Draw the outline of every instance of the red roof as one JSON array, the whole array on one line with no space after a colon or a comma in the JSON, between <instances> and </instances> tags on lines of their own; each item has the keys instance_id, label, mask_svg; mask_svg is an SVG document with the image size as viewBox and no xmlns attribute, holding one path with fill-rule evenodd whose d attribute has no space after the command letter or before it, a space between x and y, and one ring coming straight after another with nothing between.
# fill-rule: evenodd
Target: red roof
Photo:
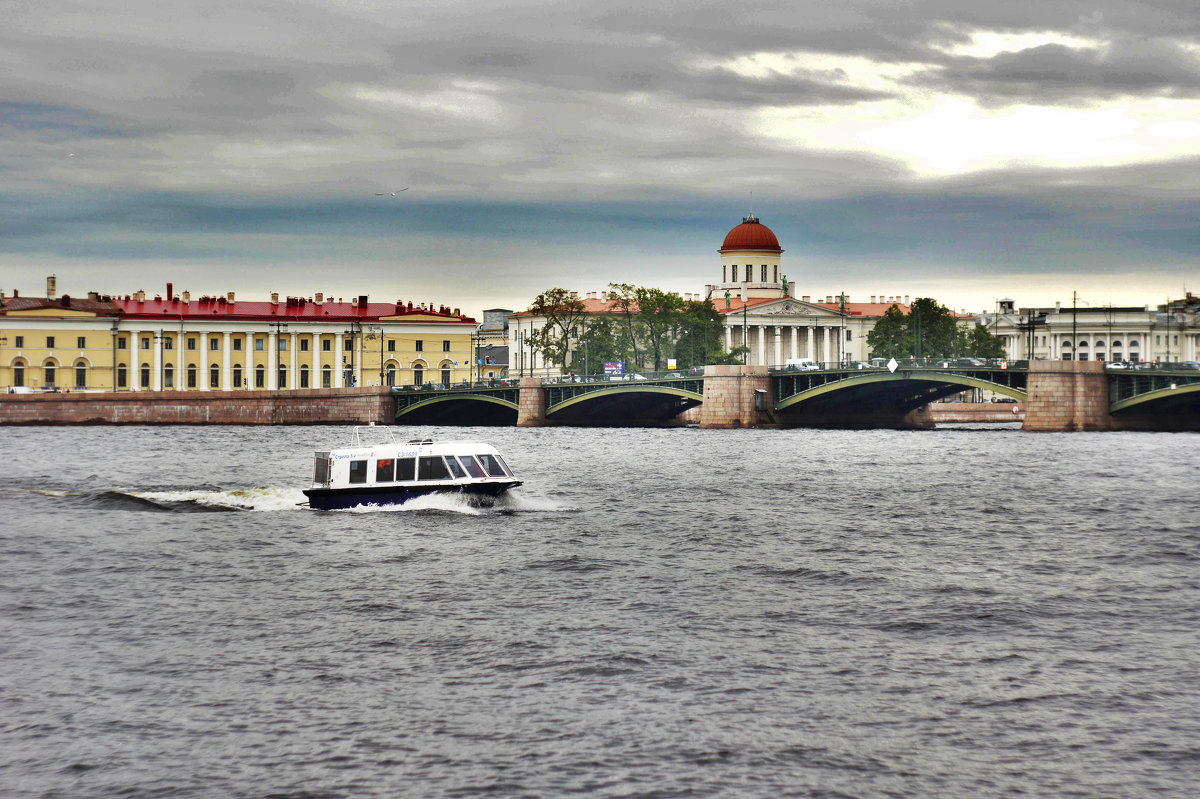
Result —
<instances>
[{"instance_id":1,"label":"red roof","mask_svg":"<svg viewBox=\"0 0 1200 799\"><path fill-rule=\"evenodd\" d=\"M719 251L723 253L731 251L764 251L783 252L774 233L752 215L744 218L743 223L733 228L727 235Z\"/></svg>"},{"instance_id":2,"label":"red roof","mask_svg":"<svg viewBox=\"0 0 1200 799\"><path fill-rule=\"evenodd\" d=\"M373 302L359 303L326 301L318 303L306 298L290 297L278 302L260 301L242 301L230 302L224 297L203 297L184 302L178 295L169 300L160 297L141 301L131 297L113 298L113 304L118 307L125 318L224 319L319 321L357 321L399 316L421 316L438 318L421 320L426 322L475 323L473 318L455 314L450 308L424 309L410 304Z\"/></svg>"}]
</instances>

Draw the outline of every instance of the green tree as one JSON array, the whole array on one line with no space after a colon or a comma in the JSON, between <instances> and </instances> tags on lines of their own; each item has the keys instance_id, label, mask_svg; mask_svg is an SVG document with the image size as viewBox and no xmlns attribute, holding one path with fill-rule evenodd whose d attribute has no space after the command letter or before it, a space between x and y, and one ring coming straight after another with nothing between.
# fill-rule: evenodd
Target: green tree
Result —
<instances>
[{"instance_id":1,"label":"green tree","mask_svg":"<svg viewBox=\"0 0 1200 799\"><path fill-rule=\"evenodd\" d=\"M667 357L673 351L679 325L679 318L683 303L679 296L656 288L644 287L637 287L634 292L638 311L638 325L646 360L644 365L655 371L665 370Z\"/></svg>"},{"instance_id":2,"label":"green tree","mask_svg":"<svg viewBox=\"0 0 1200 799\"><path fill-rule=\"evenodd\" d=\"M889 358L904 358L912 353L912 339L908 319L895 303L889 307L867 335L867 342L872 357Z\"/></svg>"},{"instance_id":3,"label":"green tree","mask_svg":"<svg viewBox=\"0 0 1200 799\"><path fill-rule=\"evenodd\" d=\"M564 367L569 365L573 340L581 334L587 314L584 304L575 293L563 288L552 288L538 295L528 309L533 313L546 319L544 325L533 333L533 346L542 353L547 362Z\"/></svg>"},{"instance_id":4,"label":"green tree","mask_svg":"<svg viewBox=\"0 0 1200 799\"><path fill-rule=\"evenodd\" d=\"M1006 353L1001 338L990 333L985 326L975 325L969 329L959 328L959 352L964 355L972 357L991 359L1004 357Z\"/></svg>"},{"instance_id":5,"label":"green tree","mask_svg":"<svg viewBox=\"0 0 1200 799\"><path fill-rule=\"evenodd\" d=\"M615 309L621 321L624 343L623 360L630 364L637 364L639 360L637 321L639 311L637 303L637 289L629 283L609 283L609 300Z\"/></svg>"},{"instance_id":6,"label":"green tree","mask_svg":"<svg viewBox=\"0 0 1200 799\"><path fill-rule=\"evenodd\" d=\"M893 303L868 335L867 342L873 357L894 358L901 359L911 357L946 357L955 355L961 342L955 317L949 309L930 298L917 298L910 307L909 313L905 314Z\"/></svg>"}]
</instances>

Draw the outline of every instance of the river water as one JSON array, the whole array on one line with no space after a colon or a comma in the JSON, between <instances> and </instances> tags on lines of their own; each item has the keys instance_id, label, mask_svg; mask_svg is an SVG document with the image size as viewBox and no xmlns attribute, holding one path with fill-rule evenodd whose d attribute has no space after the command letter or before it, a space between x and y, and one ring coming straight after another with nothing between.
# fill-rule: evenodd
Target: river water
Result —
<instances>
[{"instance_id":1,"label":"river water","mask_svg":"<svg viewBox=\"0 0 1200 799\"><path fill-rule=\"evenodd\" d=\"M914 432L402 428L401 435L491 440L526 483L506 501L486 509L439 497L387 510L320 512L301 507L314 449L344 444L349 430L337 427L5 428L0 447L9 477L0 493L0 795L7 797L439 797L588 795L622 797L1194 796L1200 780L1200 439L1190 434L1030 434L1002 427Z\"/></svg>"}]
</instances>

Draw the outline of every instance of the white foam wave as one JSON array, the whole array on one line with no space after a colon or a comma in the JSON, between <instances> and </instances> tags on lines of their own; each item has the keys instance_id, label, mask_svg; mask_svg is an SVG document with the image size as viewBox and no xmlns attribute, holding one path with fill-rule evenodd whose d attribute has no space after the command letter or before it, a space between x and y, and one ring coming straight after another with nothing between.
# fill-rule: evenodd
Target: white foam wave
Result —
<instances>
[{"instance_id":1,"label":"white foam wave","mask_svg":"<svg viewBox=\"0 0 1200 799\"><path fill-rule=\"evenodd\" d=\"M269 487L264 488L225 490L193 490L150 492L129 491L129 495L157 504L165 505L169 504L190 503L207 507L255 511L288 511L300 509L307 500L301 489Z\"/></svg>"},{"instance_id":2,"label":"white foam wave","mask_svg":"<svg viewBox=\"0 0 1200 799\"><path fill-rule=\"evenodd\" d=\"M480 515L488 509L474 504L467 495L447 493L433 493L412 498L402 503L381 505L371 504L345 509L339 512L362 513L387 512L436 511L459 513L466 515Z\"/></svg>"}]
</instances>

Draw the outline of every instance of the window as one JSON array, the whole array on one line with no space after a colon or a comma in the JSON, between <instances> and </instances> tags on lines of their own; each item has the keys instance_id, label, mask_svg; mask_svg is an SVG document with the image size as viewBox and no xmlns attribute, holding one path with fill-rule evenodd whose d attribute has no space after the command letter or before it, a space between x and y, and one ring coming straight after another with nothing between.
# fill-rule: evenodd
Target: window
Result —
<instances>
[{"instance_id":1,"label":"window","mask_svg":"<svg viewBox=\"0 0 1200 799\"><path fill-rule=\"evenodd\" d=\"M197 388L198 382L198 368L193 364L189 364L186 371L186 382L187 388L192 389Z\"/></svg>"},{"instance_id":2,"label":"window","mask_svg":"<svg viewBox=\"0 0 1200 799\"><path fill-rule=\"evenodd\" d=\"M243 384L243 371L241 365L235 365L232 369L232 388L241 388Z\"/></svg>"},{"instance_id":3,"label":"window","mask_svg":"<svg viewBox=\"0 0 1200 799\"><path fill-rule=\"evenodd\" d=\"M84 389L87 385L87 371L86 364L82 362L76 364L75 369L75 389Z\"/></svg>"},{"instance_id":4,"label":"window","mask_svg":"<svg viewBox=\"0 0 1200 799\"><path fill-rule=\"evenodd\" d=\"M287 351L287 339L281 336L277 340L277 347L278 351Z\"/></svg>"},{"instance_id":5,"label":"window","mask_svg":"<svg viewBox=\"0 0 1200 799\"><path fill-rule=\"evenodd\" d=\"M331 352L331 348L332 342L330 339L322 339L321 344L323 344L321 348L323 352Z\"/></svg>"},{"instance_id":6,"label":"window","mask_svg":"<svg viewBox=\"0 0 1200 799\"><path fill-rule=\"evenodd\" d=\"M773 265L773 282L777 283L780 282L779 277L779 266L777 265Z\"/></svg>"},{"instance_id":7,"label":"window","mask_svg":"<svg viewBox=\"0 0 1200 799\"><path fill-rule=\"evenodd\" d=\"M745 275L744 279L746 283L752 280L752 264L745 264Z\"/></svg>"},{"instance_id":8,"label":"window","mask_svg":"<svg viewBox=\"0 0 1200 799\"><path fill-rule=\"evenodd\" d=\"M277 371L277 388L284 389L287 387L287 368L283 366L280 366Z\"/></svg>"},{"instance_id":9,"label":"window","mask_svg":"<svg viewBox=\"0 0 1200 799\"><path fill-rule=\"evenodd\" d=\"M209 383L209 387L212 389L218 389L220 386L220 369L215 365L210 366Z\"/></svg>"},{"instance_id":10,"label":"window","mask_svg":"<svg viewBox=\"0 0 1200 799\"><path fill-rule=\"evenodd\" d=\"M419 352L423 352L423 340L415 340L415 351Z\"/></svg>"},{"instance_id":11,"label":"window","mask_svg":"<svg viewBox=\"0 0 1200 799\"><path fill-rule=\"evenodd\" d=\"M387 342L387 352L396 352L396 344L395 340L388 339Z\"/></svg>"},{"instance_id":12,"label":"window","mask_svg":"<svg viewBox=\"0 0 1200 799\"><path fill-rule=\"evenodd\" d=\"M366 483L367 473L367 466L368 460L354 460L350 462L349 469L349 482L352 484L361 484Z\"/></svg>"},{"instance_id":13,"label":"window","mask_svg":"<svg viewBox=\"0 0 1200 799\"><path fill-rule=\"evenodd\" d=\"M232 351L242 351L243 347L243 342L241 338L234 338L232 341Z\"/></svg>"},{"instance_id":14,"label":"window","mask_svg":"<svg viewBox=\"0 0 1200 799\"><path fill-rule=\"evenodd\" d=\"M728 267L726 265L722 265L722 283L728 282L727 277L727 271Z\"/></svg>"},{"instance_id":15,"label":"window","mask_svg":"<svg viewBox=\"0 0 1200 799\"><path fill-rule=\"evenodd\" d=\"M25 386L25 364L22 362L17 362L13 368L13 385L16 387L21 387Z\"/></svg>"},{"instance_id":16,"label":"window","mask_svg":"<svg viewBox=\"0 0 1200 799\"><path fill-rule=\"evenodd\" d=\"M472 477L479 478L483 478L487 476L485 471L473 457L469 456L460 456L459 459L467 472Z\"/></svg>"},{"instance_id":17,"label":"window","mask_svg":"<svg viewBox=\"0 0 1200 799\"><path fill-rule=\"evenodd\" d=\"M193 351L197 349L197 339L194 337L187 337L186 342L186 347L188 351Z\"/></svg>"},{"instance_id":18,"label":"window","mask_svg":"<svg viewBox=\"0 0 1200 799\"><path fill-rule=\"evenodd\" d=\"M761 267L761 282L767 282L767 272L768 266L764 263Z\"/></svg>"},{"instance_id":19,"label":"window","mask_svg":"<svg viewBox=\"0 0 1200 799\"><path fill-rule=\"evenodd\" d=\"M477 456L480 462L490 476L497 477L509 476L507 470L503 462L499 456L490 454L482 454Z\"/></svg>"},{"instance_id":20,"label":"window","mask_svg":"<svg viewBox=\"0 0 1200 799\"><path fill-rule=\"evenodd\" d=\"M149 389L151 384L151 372L149 364L143 363L140 368L139 382L141 389Z\"/></svg>"},{"instance_id":21,"label":"window","mask_svg":"<svg viewBox=\"0 0 1200 799\"><path fill-rule=\"evenodd\" d=\"M446 456L445 460L454 478L461 478L466 476L466 472L455 456Z\"/></svg>"},{"instance_id":22,"label":"window","mask_svg":"<svg viewBox=\"0 0 1200 799\"><path fill-rule=\"evenodd\" d=\"M77 337L77 347L80 349L86 349L86 338L82 336Z\"/></svg>"},{"instance_id":23,"label":"window","mask_svg":"<svg viewBox=\"0 0 1200 799\"><path fill-rule=\"evenodd\" d=\"M375 483L394 482L395 467L395 463L393 459L385 459L381 458L376 461Z\"/></svg>"},{"instance_id":24,"label":"window","mask_svg":"<svg viewBox=\"0 0 1200 799\"><path fill-rule=\"evenodd\" d=\"M418 479L423 480L430 480L449 479L450 474L441 456L424 456L419 458L418 469Z\"/></svg>"},{"instance_id":25,"label":"window","mask_svg":"<svg viewBox=\"0 0 1200 799\"><path fill-rule=\"evenodd\" d=\"M210 351L218 351L220 348L220 341L217 337L212 337L209 341L209 347Z\"/></svg>"},{"instance_id":26,"label":"window","mask_svg":"<svg viewBox=\"0 0 1200 799\"><path fill-rule=\"evenodd\" d=\"M164 369L164 388L174 388L174 367L168 363Z\"/></svg>"},{"instance_id":27,"label":"window","mask_svg":"<svg viewBox=\"0 0 1200 799\"><path fill-rule=\"evenodd\" d=\"M1161 346L1162 342L1162 336L1160 335L1156 335L1156 345Z\"/></svg>"},{"instance_id":28,"label":"window","mask_svg":"<svg viewBox=\"0 0 1200 799\"><path fill-rule=\"evenodd\" d=\"M55 337L49 335L46 340L46 347L49 349L53 349L55 345Z\"/></svg>"},{"instance_id":29,"label":"window","mask_svg":"<svg viewBox=\"0 0 1200 799\"><path fill-rule=\"evenodd\" d=\"M128 367L123 363L118 365L117 372L117 388L122 389L127 388L128 380Z\"/></svg>"},{"instance_id":30,"label":"window","mask_svg":"<svg viewBox=\"0 0 1200 799\"><path fill-rule=\"evenodd\" d=\"M422 384L424 380L423 371L422 366L414 366L413 371L413 384L418 385Z\"/></svg>"},{"instance_id":31,"label":"window","mask_svg":"<svg viewBox=\"0 0 1200 799\"><path fill-rule=\"evenodd\" d=\"M299 339L299 350L302 352L308 352L310 349L310 341L307 337Z\"/></svg>"},{"instance_id":32,"label":"window","mask_svg":"<svg viewBox=\"0 0 1200 799\"><path fill-rule=\"evenodd\" d=\"M847 342L852 340L852 332L850 329L846 329L845 334L846 334L845 338Z\"/></svg>"},{"instance_id":33,"label":"window","mask_svg":"<svg viewBox=\"0 0 1200 799\"><path fill-rule=\"evenodd\" d=\"M442 352L451 352L451 340L443 340L442 345Z\"/></svg>"},{"instance_id":34,"label":"window","mask_svg":"<svg viewBox=\"0 0 1200 799\"><path fill-rule=\"evenodd\" d=\"M128 341L127 343L127 338L123 336L119 336L117 339L117 348L121 350L127 349Z\"/></svg>"},{"instance_id":35,"label":"window","mask_svg":"<svg viewBox=\"0 0 1200 799\"><path fill-rule=\"evenodd\" d=\"M310 371L308 365L303 365L300 369L300 382L299 387L305 389L310 388Z\"/></svg>"},{"instance_id":36,"label":"window","mask_svg":"<svg viewBox=\"0 0 1200 799\"><path fill-rule=\"evenodd\" d=\"M322 372L322 388L332 388L332 368L327 365L322 367L321 374Z\"/></svg>"},{"instance_id":37,"label":"window","mask_svg":"<svg viewBox=\"0 0 1200 799\"><path fill-rule=\"evenodd\" d=\"M396 461L396 472L395 479L398 481L410 481L415 479L415 458L403 458Z\"/></svg>"},{"instance_id":38,"label":"window","mask_svg":"<svg viewBox=\"0 0 1200 799\"><path fill-rule=\"evenodd\" d=\"M150 350L151 346L150 341L151 341L150 337L141 337L141 350Z\"/></svg>"},{"instance_id":39,"label":"window","mask_svg":"<svg viewBox=\"0 0 1200 799\"><path fill-rule=\"evenodd\" d=\"M260 364L255 369L255 388L265 388L265 367Z\"/></svg>"},{"instance_id":40,"label":"window","mask_svg":"<svg viewBox=\"0 0 1200 799\"><path fill-rule=\"evenodd\" d=\"M44 385L49 386L56 386L56 365L52 363L44 365Z\"/></svg>"},{"instance_id":41,"label":"window","mask_svg":"<svg viewBox=\"0 0 1200 799\"><path fill-rule=\"evenodd\" d=\"M389 363L386 370L385 384L390 387L394 387L396 384L396 368L395 364Z\"/></svg>"},{"instance_id":42,"label":"window","mask_svg":"<svg viewBox=\"0 0 1200 799\"><path fill-rule=\"evenodd\" d=\"M254 346L255 350L260 352L265 350L265 339L261 337L255 337L254 342Z\"/></svg>"},{"instance_id":43,"label":"window","mask_svg":"<svg viewBox=\"0 0 1200 799\"><path fill-rule=\"evenodd\" d=\"M173 350L173 339L169 337L164 336L162 340L163 342L163 350Z\"/></svg>"},{"instance_id":44,"label":"window","mask_svg":"<svg viewBox=\"0 0 1200 799\"><path fill-rule=\"evenodd\" d=\"M451 370L448 368L443 368L441 371L441 384L444 386L449 386L451 382Z\"/></svg>"},{"instance_id":45,"label":"window","mask_svg":"<svg viewBox=\"0 0 1200 799\"><path fill-rule=\"evenodd\" d=\"M15 336L15 347L19 349L24 346L24 336Z\"/></svg>"},{"instance_id":46,"label":"window","mask_svg":"<svg viewBox=\"0 0 1200 799\"><path fill-rule=\"evenodd\" d=\"M314 482L321 484L328 483L330 478L330 463L328 457L320 456L315 457L314 472Z\"/></svg>"}]
</instances>

